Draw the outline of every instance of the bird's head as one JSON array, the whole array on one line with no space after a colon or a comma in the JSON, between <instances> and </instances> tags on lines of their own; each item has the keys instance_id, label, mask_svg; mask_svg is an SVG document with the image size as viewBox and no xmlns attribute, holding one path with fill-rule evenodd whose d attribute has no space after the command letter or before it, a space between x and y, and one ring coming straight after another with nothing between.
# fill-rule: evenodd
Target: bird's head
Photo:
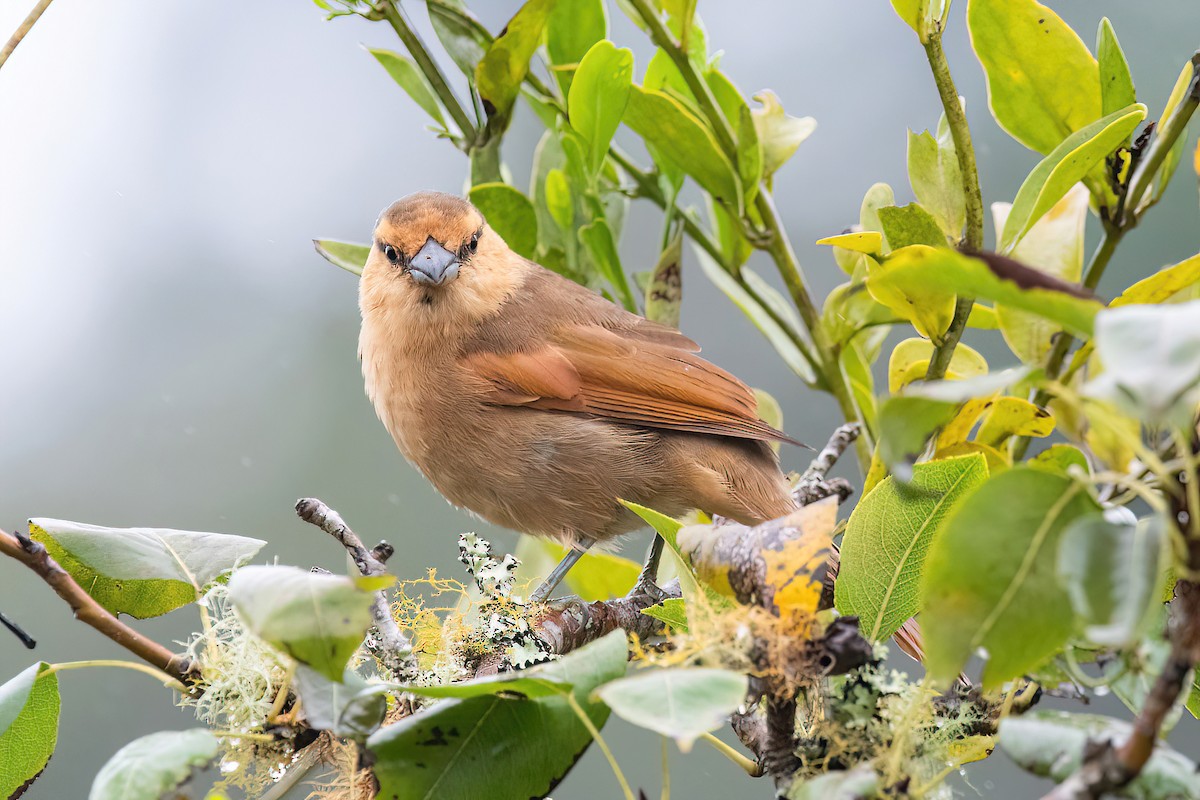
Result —
<instances>
[{"instance_id":1,"label":"bird's head","mask_svg":"<svg viewBox=\"0 0 1200 800\"><path fill-rule=\"evenodd\" d=\"M487 224L483 216L473 205L459 197L439 192L417 192L396 201L381 214L375 228L371 252L363 272L362 291L364 301L395 307L450 305L463 311L497 302L511 289L515 273L520 269L519 259Z\"/></svg>"}]
</instances>

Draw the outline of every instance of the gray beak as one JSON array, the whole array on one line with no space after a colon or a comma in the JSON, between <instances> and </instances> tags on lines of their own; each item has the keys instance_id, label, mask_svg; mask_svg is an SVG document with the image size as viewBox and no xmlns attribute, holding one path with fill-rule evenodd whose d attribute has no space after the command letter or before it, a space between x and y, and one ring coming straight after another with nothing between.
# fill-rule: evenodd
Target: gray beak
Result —
<instances>
[{"instance_id":1,"label":"gray beak","mask_svg":"<svg viewBox=\"0 0 1200 800\"><path fill-rule=\"evenodd\" d=\"M456 256L431 237L429 237L424 245L412 258L409 267L412 278L418 283L428 285L443 285L455 279L459 271L459 263Z\"/></svg>"}]
</instances>

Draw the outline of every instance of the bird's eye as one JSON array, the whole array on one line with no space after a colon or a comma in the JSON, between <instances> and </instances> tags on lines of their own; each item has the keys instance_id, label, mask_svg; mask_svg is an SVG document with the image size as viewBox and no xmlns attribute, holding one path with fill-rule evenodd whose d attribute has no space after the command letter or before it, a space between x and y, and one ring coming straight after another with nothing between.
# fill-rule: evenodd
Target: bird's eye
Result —
<instances>
[{"instance_id":1,"label":"bird's eye","mask_svg":"<svg viewBox=\"0 0 1200 800\"><path fill-rule=\"evenodd\" d=\"M475 252L478 246L478 242L480 234L476 232L472 237L469 243L469 248L471 252Z\"/></svg>"},{"instance_id":2,"label":"bird's eye","mask_svg":"<svg viewBox=\"0 0 1200 800\"><path fill-rule=\"evenodd\" d=\"M399 255L397 249L389 244L384 246L383 251L388 260L394 264L398 261Z\"/></svg>"}]
</instances>

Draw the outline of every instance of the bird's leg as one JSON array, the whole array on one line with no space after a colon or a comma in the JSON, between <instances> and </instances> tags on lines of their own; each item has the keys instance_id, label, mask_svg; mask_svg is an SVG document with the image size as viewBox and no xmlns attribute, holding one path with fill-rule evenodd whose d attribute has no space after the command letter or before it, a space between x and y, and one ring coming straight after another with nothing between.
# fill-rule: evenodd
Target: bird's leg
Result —
<instances>
[{"instance_id":1,"label":"bird's leg","mask_svg":"<svg viewBox=\"0 0 1200 800\"><path fill-rule=\"evenodd\" d=\"M594 539L582 538L573 544L561 561L531 595L530 602L544 602L559 584L570 570L594 543Z\"/></svg>"},{"instance_id":2,"label":"bird's leg","mask_svg":"<svg viewBox=\"0 0 1200 800\"><path fill-rule=\"evenodd\" d=\"M629 595L644 594L653 598L660 603L666 595L656 583L658 570L665 542L662 536L656 533L651 545L643 567L634 586L630 591Z\"/></svg>"}]
</instances>

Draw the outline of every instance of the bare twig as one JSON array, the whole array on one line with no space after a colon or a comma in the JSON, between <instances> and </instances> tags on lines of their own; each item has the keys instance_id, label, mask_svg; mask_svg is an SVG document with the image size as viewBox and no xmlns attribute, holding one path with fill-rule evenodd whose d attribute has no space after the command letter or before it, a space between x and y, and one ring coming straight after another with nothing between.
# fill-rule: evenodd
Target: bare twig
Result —
<instances>
[{"instance_id":1,"label":"bare twig","mask_svg":"<svg viewBox=\"0 0 1200 800\"><path fill-rule=\"evenodd\" d=\"M27 649L34 649L36 646L36 641L16 623L8 618L2 613L0 613L0 623L15 635Z\"/></svg>"},{"instance_id":2,"label":"bare twig","mask_svg":"<svg viewBox=\"0 0 1200 800\"><path fill-rule=\"evenodd\" d=\"M48 553L44 546L21 533L12 535L0 530L0 552L22 563L42 578L71 608L76 619L89 625L142 660L186 686L192 685L198 676L192 660L185 656L173 653L164 646L142 635L119 620L95 601L75 581Z\"/></svg>"},{"instance_id":3,"label":"bare twig","mask_svg":"<svg viewBox=\"0 0 1200 800\"><path fill-rule=\"evenodd\" d=\"M384 562L395 551L386 542L382 542L373 550L368 550L361 540L347 525L337 512L316 498L303 498L296 503L296 514L303 520L318 527L333 537L347 550L361 574L368 577L388 574ZM379 641L374 651L381 663L399 678L410 675L414 668L411 642L402 631L391 613L390 603L383 589L375 592L372 606L372 615Z\"/></svg>"},{"instance_id":4,"label":"bare twig","mask_svg":"<svg viewBox=\"0 0 1200 800\"><path fill-rule=\"evenodd\" d=\"M2 68L10 56L23 39L29 32L53 0L40 0L35 6L0 51L0 68Z\"/></svg>"}]
</instances>

